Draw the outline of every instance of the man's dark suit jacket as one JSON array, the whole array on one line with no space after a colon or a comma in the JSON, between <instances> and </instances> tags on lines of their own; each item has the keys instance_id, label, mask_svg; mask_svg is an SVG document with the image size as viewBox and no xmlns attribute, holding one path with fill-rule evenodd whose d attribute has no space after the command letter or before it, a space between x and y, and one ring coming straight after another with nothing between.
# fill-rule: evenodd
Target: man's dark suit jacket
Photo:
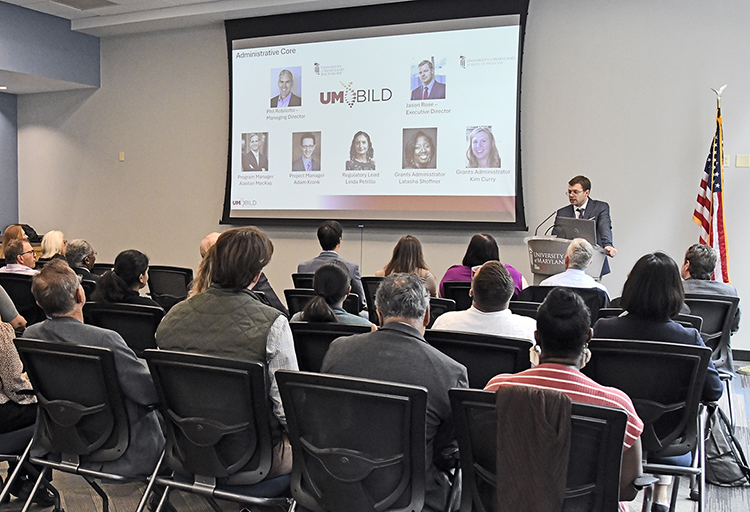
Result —
<instances>
[{"instance_id":1,"label":"man's dark suit jacket","mask_svg":"<svg viewBox=\"0 0 750 512\"><path fill-rule=\"evenodd\" d=\"M360 300L363 308L366 304L366 300L361 280L360 270L358 264L352 263L342 259L336 251L322 251L318 256L310 260L298 264L297 273L313 273L323 264L338 260L344 263L349 270L351 281L352 293L356 293L360 298Z\"/></svg>"},{"instance_id":2,"label":"man's dark suit jacket","mask_svg":"<svg viewBox=\"0 0 750 512\"><path fill-rule=\"evenodd\" d=\"M697 329L687 328L674 321L656 321L637 317L629 314L621 317L603 318L598 320L594 326L594 338L639 340L648 341L658 341L706 347ZM710 360L705 380L701 400L706 401L716 401L721 397L724 387L712 361Z\"/></svg>"},{"instance_id":3,"label":"man's dark suit jacket","mask_svg":"<svg viewBox=\"0 0 750 512\"><path fill-rule=\"evenodd\" d=\"M258 280L252 290L256 292L263 292L272 307L280 311L288 318L290 316L286 307L282 304L264 273L262 271Z\"/></svg>"},{"instance_id":4,"label":"man's dark suit jacket","mask_svg":"<svg viewBox=\"0 0 750 512\"><path fill-rule=\"evenodd\" d=\"M379 331L339 338L331 344L322 364L321 372L354 377L382 380L403 384L423 386L428 390L426 433L428 465L426 478L425 511L443 511L450 488L447 478L435 465L434 460L441 460L441 450L455 445L455 439L448 390L455 387L464 388L468 387L467 371L465 367L429 345L419 331L408 325L397 322L388 322Z\"/></svg>"},{"instance_id":5,"label":"man's dark suit jacket","mask_svg":"<svg viewBox=\"0 0 750 512\"><path fill-rule=\"evenodd\" d=\"M683 281L683 285L684 293L697 294L701 294L720 295L738 297L737 289L732 285L718 281L707 280L703 280L692 278ZM732 335L738 331L741 313L738 307L731 329Z\"/></svg>"},{"instance_id":6,"label":"man's dark suit jacket","mask_svg":"<svg viewBox=\"0 0 750 512\"><path fill-rule=\"evenodd\" d=\"M596 200L589 198L582 217L584 219L595 219L596 223L596 229L597 245L603 248L609 246L614 247L612 237L612 230L609 206L606 202ZM556 217L576 218L574 205L568 205L558 210ZM603 275L610 273L609 261L605 259L602 272ZM557 236L557 228L553 228L552 234Z\"/></svg>"},{"instance_id":7,"label":"man's dark suit jacket","mask_svg":"<svg viewBox=\"0 0 750 512\"><path fill-rule=\"evenodd\" d=\"M433 86L427 99L445 99L446 95L446 87L444 83L441 83L436 80ZM411 100L419 100L423 99L422 97L423 85L412 90Z\"/></svg>"},{"instance_id":8,"label":"man's dark suit jacket","mask_svg":"<svg viewBox=\"0 0 750 512\"><path fill-rule=\"evenodd\" d=\"M291 107L299 107L302 105L301 98L293 93L291 93L291 97L288 106ZM277 108L280 98L279 94L273 98L271 98L270 103L270 108Z\"/></svg>"},{"instance_id":9,"label":"man's dark suit jacket","mask_svg":"<svg viewBox=\"0 0 750 512\"><path fill-rule=\"evenodd\" d=\"M253 154L250 150L242 156L242 171L255 171L268 170L268 160L266 154L259 153L260 161L259 163Z\"/></svg>"},{"instance_id":10,"label":"man's dark suit jacket","mask_svg":"<svg viewBox=\"0 0 750 512\"><path fill-rule=\"evenodd\" d=\"M294 161L292 167L292 171L306 171L304 163L301 157ZM311 159L311 171L320 171L320 162L314 159Z\"/></svg>"},{"instance_id":11,"label":"man's dark suit jacket","mask_svg":"<svg viewBox=\"0 0 750 512\"><path fill-rule=\"evenodd\" d=\"M81 275L83 280L87 280L91 281L98 282L100 276L91 272L87 268L81 267L73 267L74 272L79 275Z\"/></svg>"}]
</instances>

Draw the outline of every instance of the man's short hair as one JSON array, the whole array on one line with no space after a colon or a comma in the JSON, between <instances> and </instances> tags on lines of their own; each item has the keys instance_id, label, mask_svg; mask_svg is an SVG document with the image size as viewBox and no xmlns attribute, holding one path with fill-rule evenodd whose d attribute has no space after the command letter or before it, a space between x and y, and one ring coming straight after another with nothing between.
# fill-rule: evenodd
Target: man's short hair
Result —
<instances>
[{"instance_id":1,"label":"man's short hair","mask_svg":"<svg viewBox=\"0 0 750 512\"><path fill-rule=\"evenodd\" d=\"M66 252L65 256L67 261L71 268L78 267L82 267L84 259L91 256L94 252L93 248L86 240L80 239L69 241L66 247Z\"/></svg>"},{"instance_id":2,"label":"man's short hair","mask_svg":"<svg viewBox=\"0 0 750 512\"><path fill-rule=\"evenodd\" d=\"M472 280L473 300L476 305L480 310L487 311L497 311L506 309L514 291L515 287L513 280L504 264L498 261L486 261L477 272Z\"/></svg>"},{"instance_id":3,"label":"man's short hair","mask_svg":"<svg viewBox=\"0 0 750 512\"><path fill-rule=\"evenodd\" d=\"M321 246L324 251L330 251L335 249L342 237L343 229L339 222L333 220L329 220L322 223L317 230L317 236Z\"/></svg>"},{"instance_id":4,"label":"man's short hair","mask_svg":"<svg viewBox=\"0 0 750 512\"><path fill-rule=\"evenodd\" d=\"M584 191L591 189L591 181L586 177L582 175L578 175L571 179L568 183L571 187L579 183Z\"/></svg>"},{"instance_id":5,"label":"man's short hair","mask_svg":"<svg viewBox=\"0 0 750 512\"><path fill-rule=\"evenodd\" d=\"M434 71L434 67L432 62L429 60L425 59L419 63L418 68L421 67L426 64L430 67L430 69Z\"/></svg>"},{"instance_id":6,"label":"man's short hair","mask_svg":"<svg viewBox=\"0 0 750 512\"><path fill-rule=\"evenodd\" d=\"M63 261L59 259L53 259L43 266L40 272L33 277L31 289L33 296L48 317L62 316L72 311L76 305L76 293L80 283L78 275Z\"/></svg>"},{"instance_id":7,"label":"man's short hair","mask_svg":"<svg viewBox=\"0 0 750 512\"><path fill-rule=\"evenodd\" d=\"M713 276L717 261L717 251L712 247L702 244L694 244L687 249L685 256L685 262L689 264L688 269L691 278L702 280L710 280Z\"/></svg>"},{"instance_id":8,"label":"man's short hair","mask_svg":"<svg viewBox=\"0 0 750 512\"><path fill-rule=\"evenodd\" d=\"M214 245L210 248L202 265L207 265L211 283L221 287L237 291L247 288L270 261L273 253L273 244L268 236L259 228L252 226L233 228L221 234Z\"/></svg>"},{"instance_id":9,"label":"man's short hair","mask_svg":"<svg viewBox=\"0 0 750 512\"><path fill-rule=\"evenodd\" d=\"M588 338L590 327L590 311L580 296L568 288L558 287L549 292L543 302L539 307L537 315L537 340L545 356L564 357L580 354Z\"/></svg>"},{"instance_id":10,"label":"man's short hair","mask_svg":"<svg viewBox=\"0 0 750 512\"><path fill-rule=\"evenodd\" d=\"M6 247L5 252L5 260L7 264L18 264L17 258L24 253L24 243L28 243L28 241L24 239L14 239L9 241Z\"/></svg>"},{"instance_id":11,"label":"man's short hair","mask_svg":"<svg viewBox=\"0 0 750 512\"><path fill-rule=\"evenodd\" d=\"M300 145L302 145L304 140L307 139L311 139L313 140L313 144L316 144L316 140L315 135L309 132L305 132L307 133L303 133L300 139Z\"/></svg>"},{"instance_id":12,"label":"man's short hair","mask_svg":"<svg viewBox=\"0 0 750 512\"><path fill-rule=\"evenodd\" d=\"M584 270L591 264L593 258L594 250L591 244L586 240L582 238L575 238L569 245L566 251L566 255L568 259L569 268Z\"/></svg>"},{"instance_id":13,"label":"man's short hair","mask_svg":"<svg viewBox=\"0 0 750 512\"><path fill-rule=\"evenodd\" d=\"M422 319L429 308L429 293L420 277L415 274L407 273L396 273L384 278L377 290L375 300L376 307L384 319L398 317L413 319Z\"/></svg>"},{"instance_id":14,"label":"man's short hair","mask_svg":"<svg viewBox=\"0 0 750 512\"><path fill-rule=\"evenodd\" d=\"M280 70L279 77L280 80L283 75L288 75L291 80L293 81L294 80L293 75L291 71L287 69Z\"/></svg>"}]
</instances>

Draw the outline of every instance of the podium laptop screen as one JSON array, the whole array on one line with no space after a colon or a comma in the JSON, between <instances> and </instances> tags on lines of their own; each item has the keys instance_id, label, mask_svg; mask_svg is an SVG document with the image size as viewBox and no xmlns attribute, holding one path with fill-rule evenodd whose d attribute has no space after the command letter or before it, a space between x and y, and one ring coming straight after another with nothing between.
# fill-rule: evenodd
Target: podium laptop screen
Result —
<instances>
[{"instance_id":1,"label":"podium laptop screen","mask_svg":"<svg viewBox=\"0 0 750 512\"><path fill-rule=\"evenodd\" d=\"M581 238L585 239L594 246L596 245L596 223L594 219L581 219L561 217L557 217L555 221L555 226L558 237L568 239Z\"/></svg>"}]
</instances>

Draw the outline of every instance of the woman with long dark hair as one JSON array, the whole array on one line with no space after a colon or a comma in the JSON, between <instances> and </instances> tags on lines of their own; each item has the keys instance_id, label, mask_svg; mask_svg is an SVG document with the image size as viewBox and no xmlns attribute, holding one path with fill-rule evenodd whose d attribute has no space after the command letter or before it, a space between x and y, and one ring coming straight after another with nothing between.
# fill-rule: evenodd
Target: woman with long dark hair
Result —
<instances>
[{"instance_id":1,"label":"woman with long dark hair","mask_svg":"<svg viewBox=\"0 0 750 512\"><path fill-rule=\"evenodd\" d=\"M145 287L148 281L148 269L149 259L143 252L132 249L121 252L115 259L113 270L108 271L101 276L92 295L92 300L98 302L138 304L161 307L154 300L140 295L140 290Z\"/></svg>"}]
</instances>

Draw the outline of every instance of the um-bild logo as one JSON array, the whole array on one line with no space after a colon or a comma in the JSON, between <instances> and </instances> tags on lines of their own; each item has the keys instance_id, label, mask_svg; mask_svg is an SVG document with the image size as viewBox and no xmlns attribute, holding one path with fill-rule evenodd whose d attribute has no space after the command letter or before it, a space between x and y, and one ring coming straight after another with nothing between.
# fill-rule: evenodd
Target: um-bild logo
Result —
<instances>
[{"instance_id":1,"label":"um-bild logo","mask_svg":"<svg viewBox=\"0 0 750 512\"><path fill-rule=\"evenodd\" d=\"M356 103L389 101L392 97L392 92L389 88L373 89L355 89L352 82L345 83L340 81L345 90L335 91L320 92L320 102L323 104L334 104L338 103L347 104L351 109Z\"/></svg>"}]
</instances>

